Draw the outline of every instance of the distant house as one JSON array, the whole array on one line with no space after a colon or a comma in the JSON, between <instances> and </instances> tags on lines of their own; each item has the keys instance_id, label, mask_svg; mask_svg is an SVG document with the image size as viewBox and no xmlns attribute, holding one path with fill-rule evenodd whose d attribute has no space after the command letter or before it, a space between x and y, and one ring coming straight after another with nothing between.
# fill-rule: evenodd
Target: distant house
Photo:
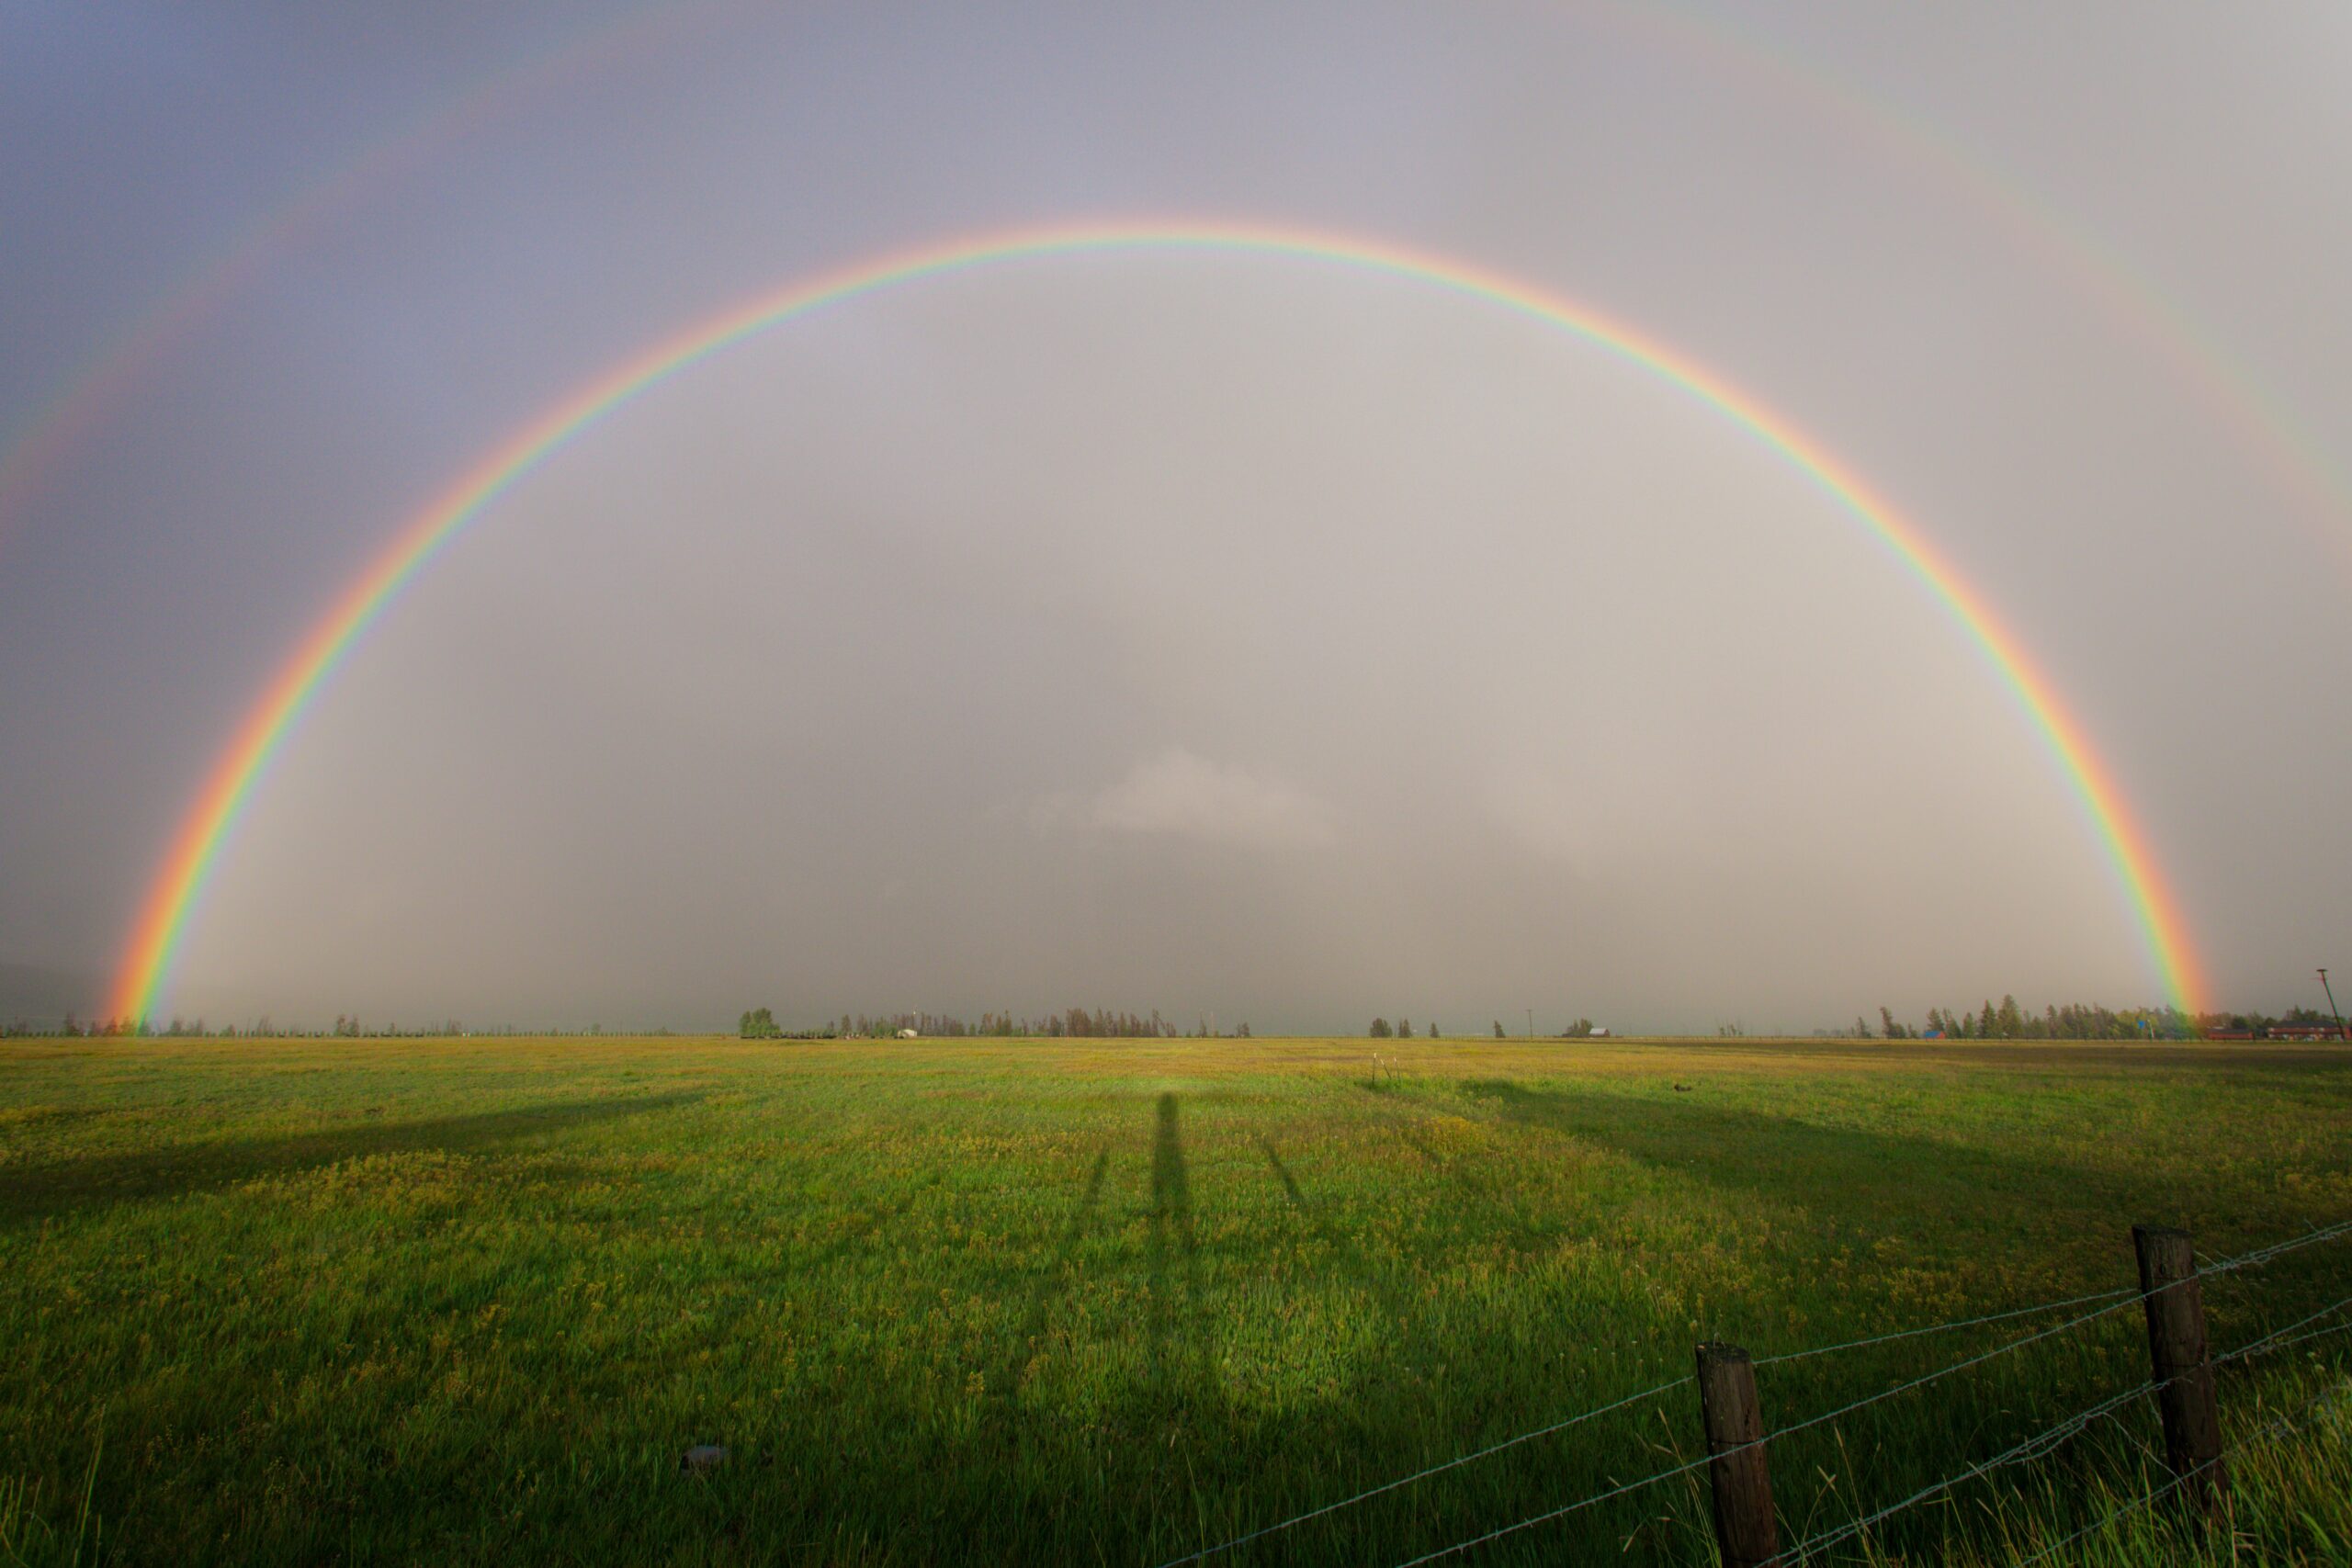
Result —
<instances>
[{"instance_id":1,"label":"distant house","mask_svg":"<svg viewBox=\"0 0 2352 1568\"><path fill-rule=\"evenodd\" d=\"M2204 1031L2204 1038L2211 1040L2239 1040L2251 1041L2256 1036L2252 1029L2216 1028Z\"/></svg>"},{"instance_id":2,"label":"distant house","mask_svg":"<svg viewBox=\"0 0 2352 1568\"><path fill-rule=\"evenodd\" d=\"M2313 1041L2342 1039L2344 1034L2338 1025L2328 1021L2304 1021L2275 1023L2267 1032L2269 1038L2276 1040Z\"/></svg>"},{"instance_id":3,"label":"distant house","mask_svg":"<svg viewBox=\"0 0 2352 1568\"><path fill-rule=\"evenodd\" d=\"M1594 1038L1609 1037L1611 1032L1606 1026L1593 1025L1589 1032L1589 1037Z\"/></svg>"},{"instance_id":4,"label":"distant house","mask_svg":"<svg viewBox=\"0 0 2352 1568\"><path fill-rule=\"evenodd\" d=\"M898 1038L910 1040L919 1038L918 1031L912 1028L901 1028L898 1032Z\"/></svg>"}]
</instances>

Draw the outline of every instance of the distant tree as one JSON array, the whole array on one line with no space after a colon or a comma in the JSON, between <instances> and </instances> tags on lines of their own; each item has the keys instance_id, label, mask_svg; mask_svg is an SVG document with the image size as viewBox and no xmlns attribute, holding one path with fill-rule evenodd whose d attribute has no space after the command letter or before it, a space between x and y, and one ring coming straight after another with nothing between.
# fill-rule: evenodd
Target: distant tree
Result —
<instances>
[{"instance_id":1,"label":"distant tree","mask_svg":"<svg viewBox=\"0 0 2352 1568\"><path fill-rule=\"evenodd\" d=\"M1245 1021L1238 1025L1237 1038L1247 1039L1252 1038L1251 1031L1249 1023Z\"/></svg>"},{"instance_id":2,"label":"distant tree","mask_svg":"<svg viewBox=\"0 0 2352 1568\"><path fill-rule=\"evenodd\" d=\"M1997 1038L1999 1027L1998 1019L1993 1003L1987 998L1984 1002L1977 1020L1976 1037L1982 1039Z\"/></svg>"},{"instance_id":3,"label":"distant tree","mask_svg":"<svg viewBox=\"0 0 2352 1568\"><path fill-rule=\"evenodd\" d=\"M1563 1032L1563 1038L1590 1038L1595 1026L1589 1018L1579 1017Z\"/></svg>"},{"instance_id":4,"label":"distant tree","mask_svg":"<svg viewBox=\"0 0 2352 1568\"><path fill-rule=\"evenodd\" d=\"M1504 1027L1498 1020L1492 1022L1492 1032L1494 1037L1498 1039L1507 1037Z\"/></svg>"},{"instance_id":5,"label":"distant tree","mask_svg":"<svg viewBox=\"0 0 2352 1568\"><path fill-rule=\"evenodd\" d=\"M1413 1030L1408 1019L1400 1019L1397 1025L1396 1034L1398 1038L1408 1039L1413 1037Z\"/></svg>"},{"instance_id":6,"label":"distant tree","mask_svg":"<svg viewBox=\"0 0 2352 1568\"><path fill-rule=\"evenodd\" d=\"M1860 1039L1868 1039L1871 1037L1868 1024L1861 1016L1858 1015L1852 1032L1854 1037Z\"/></svg>"},{"instance_id":7,"label":"distant tree","mask_svg":"<svg viewBox=\"0 0 2352 1568\"><path fill-rule=\"evenodd\" d=\"M2004 996L1997 1017L1998 1027L2002 1037L2007 1039L2022 1039L2027 1032L2021 1010L2013 994Z\"/></svg>"},{"instance_id":8,"label":"distant tree","mask_svg":"<svg viewBox=\"0 0 2352 1568\"><path fill-rule=\"evenodd\" d=\"M1425 1033L1427 1037L1434 1040L1440 1037L1441 1032L1439 1026L1435 1021L1431 1021L1426 1027Z\"/></svg>"},{"instance_id":9,"label":"distant tree","mask_svg":"<svg viewBox=\"0 0 2352 1568\"><path fill-rule=\"evenodd\" d=\"M1883 1039L1894 1040L1905 1037L1906 1031L1894 1021L1890 1009L1882 1004L1881 1014L1883 1030Z\"/></svg>"},{"instance_id":10,"label":"distant tree","mask_svg":"<svg viewBox=\"0 0 2352 1568\"><path fill-rule=\"evenodd\" d=\"M1395 1032L1388 1021L1383 1017L1376 1017L1372 1022L1368 1031L1369 1037L1376 1039L1385 1039L1391 1038Z\"/></svg>"},{"instance_id":11,"label":"distant tree","mask_svg":"<svg viewBox=\"0 0 2352 1568\"><path fill-rule=\"evenodd\" d=\"M741 1037L747 1039L764 1039L779 1037L782 1032L770 1008L763 1006L745 1012L741 1019Z\"/></svg>"}]
</instances>

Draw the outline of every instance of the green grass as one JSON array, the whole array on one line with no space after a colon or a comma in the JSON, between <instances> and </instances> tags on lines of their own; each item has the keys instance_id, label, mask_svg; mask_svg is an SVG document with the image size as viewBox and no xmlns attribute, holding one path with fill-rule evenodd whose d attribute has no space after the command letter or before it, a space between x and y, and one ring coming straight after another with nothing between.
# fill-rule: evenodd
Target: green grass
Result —
<instances>
[{"instance_id":1,"label":"green grass","mask_svg":"<svg viewBox=\"0 0 2352 1568\"><path fill-rule=\"evenodd\" d=\"M6 1042L0 1065L0 1562L1159 1562L1686 1372L1695 1339L1727 1337L1763 1356L2132 1283L2131 1222L2186 1224L2214 1258L2352 1216L2352 1052L2252 1048L1421 1043L1311 1042ZM2135 1308L1773 1445L1770 1462L1788 1543L1890 1501L2147 1376ZM1397 1562L1695 1456L1695 1400L1683 1389L1298 1528L1223 1562ZM1902 1516L1839 1560L2007 1562L2154 1483L2154 1412L2143 1404L2043 1459ZM2172 1509L2132 1515L2058 1561L2352 1561L2352 1423L2339 1399L2236 1465L2232 1533L2193 1548ZM1703 1471L1480 1548L1466 1562L1710 1561ZM1789 1424L2053 1321L2038 1318L1760 1369L1767 1421ZM2352 1292L2352 1242L2208 1282L2214 1345L2226 1349ZM2351 1334L2316 1340L2222 1380L2226 1425L2244 1434L2342 1382ZM732 1450L720 1470L681 1475L681 1450L708 1441Z\"/></svg>"}]
</instances>

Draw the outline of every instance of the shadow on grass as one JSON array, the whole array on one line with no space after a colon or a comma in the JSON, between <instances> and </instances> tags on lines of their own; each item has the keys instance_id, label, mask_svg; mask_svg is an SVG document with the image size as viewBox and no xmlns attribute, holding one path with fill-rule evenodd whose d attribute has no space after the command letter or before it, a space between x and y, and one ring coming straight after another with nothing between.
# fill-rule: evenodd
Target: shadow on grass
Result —
<instances>
[{"instance_id":1,"label":"shadow on grass","mask_svg":"<svg viewBox=\"0 0 2352 1568\"><path fill-rule=\"evenodd\" d=\"M36 1164L0 1166L0 1224L33 1222L85 1208L176 1197L231 1187L254 1179L320 1169L354 1157L428 1150L461 1153L541 1134L561 1133L693 1103L699 1094L674 1093L560 1102L471 1114L393 1122L370 1122L311 1133L182 1145Z\"/></svg>"},{"instance_id":2,"label":"shadow on grass","mask_svg":"<svg viewBox=\"0 0 2352 1568\"><path fill-rule=\"evenodd\" d=\"M1177 1095L1169 1091L1159 1096L1150 1189L1150 1224L1147 1256L1151 1294L1152 1354L1156 1381L1166 1386L1175 1381L1193 1336L1191 1332L1198 1309L1198 1258L1187 1167L1182 1148Z\"/></svg>"},{"instance_id":3,"label":"shadow on grass","mask_svg":"<svg viewBox=\"0 0 2352 1568\"><path fill-rule=\"evenodd\" d=\"M1386 1316L1395 1344L1408 1345L1419 1343L1421 1314L1411 1290L1395 1270L1365 1257L1357 1237L1348 1235L1332 1223L1327 1205L1313 1202L1306 1195L1271 1138L1261 1137L1259 1145L1297 1214L1302 1230L1325 1247L1330 1274L1364 1289Z\"/></svg>"},{"instance_id":4,"label":"shadow on grass","mask_svg":"<svg viewBox=\"0 0 2352 1568\"><path fill-rule=\"evenodd\" d=\"M1434 1172L1461 1191L1466 1200L1483 1209L1492 1211L1526 1248L1543 1245L1551 1233L1530 1218L1516 1190L1500 1185L1479 1172L1480 1158L1440 1150L1418 1127L1401 1122L1396 1130L1400 1141L1414 1150Z\"/></svg>"},{"instance_id":5,"label":"shadow on grass","mask_svg":"<svg viewBox=\"0 0 2352 1568\"><path fill-rule=\"evenodd\" d=\"M1307 1205L1297 1182L1270 1138L1261 1137L1260 1144L1270 1166L1295 1208L1305 1210Z\"/></svg>"},{"instance_id":6,"label":"shadow on grass","mask_svg":"<svg viewBox=\"0 0 2352 1568\"><path fill-rule=\"evenodd\" d=\"M1815 1124L1797 1119L1680 1098L1669 1101L1580 1090L1535 1089L1510 1080L1473 1080L1463 1085L1464 1095L1489 1103L1506 1121L1555 1132L1721 1188L1745 1190L1826 1217L1914 1228L1928 1214L1944 1221L1979 1216L2004 1225L2025 1207L2046 1213L2056 1193L2086 1213L2109 1213L2131 1198L2112 1177L2060 1161L2020 1158L1939 1140Z\"/></svg>"},{"instance_id":7,"label":"shadow on grass","mask_svg":"<svg viewBox=\"0 0 2352 1568\"><path fill-rule=\"evenodd\" d=\"M1107 1147L1099 1152L1081 1191L1064 1227L1062 1236L1050 1262L1035 1277L1021 1326L1011 1351L1015 1361L1025 1359L1044 1329L1055 1298L1061 1292L1079 1247L1093 1224L1110 1165L1110 1153Z\"/></svg>"}]
</instances>

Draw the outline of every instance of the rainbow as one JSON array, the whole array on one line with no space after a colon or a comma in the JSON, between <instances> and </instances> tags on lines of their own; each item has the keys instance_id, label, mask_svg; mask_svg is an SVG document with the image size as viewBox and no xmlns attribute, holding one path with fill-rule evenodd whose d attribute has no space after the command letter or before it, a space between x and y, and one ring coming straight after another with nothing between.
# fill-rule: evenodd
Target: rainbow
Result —
<instances>
[{"instance_id":1,"label":"rainbow","mask_svg":"<svg viewBox=\"0 0 2352 1568\"><path fill-rule=\"evenodd\" d=\"M473 520L550 457L637 397L759 333L850 300L936 277L1022 262L1131 253L1199 253L1313 262L1424 284L1543 322L1594 344L1675 385L1747 430L1841 503L1961 624L2028 718L2088 816L2162 982L2175 1004L2194 1014L2204 994L2182 917L2110 773L2013 635L1914 525L1823 447L1733 383L1657 341L1544 288L1476 265L1384 243L1304 229L1204 221L1151 220L1034 228L969 236L884 254L783 286L656 344L557 403L486 456L404 526L302 638L238 727L184 818L141 903L111 993L110 1014L128 1021L147 1017L170 976L176 952L222 851L272 760L361 636L411 581Z\"/></svg>"},{"instance_id":2,"label":"rainbow","mask_svg":"<svg viewBox=\"0 0 2352 1568\"><path fill-rule=\"evenodd\" d=\"M1695 17L1668 7L1614 2L1616 20L1685 54L1708 57L1744 82L1765 85L1821 120L1841 143L1896 156L1908 173L1936 178L1954 198L2065 282L2122 338L2144 347L2205 416L2228 432L2267 485L2303 517L2339 558L2352 548L2352 489L2305 422L2256 380L2226 346L2118 252L1971 154L1923 116L1894 107L1861 88L1776 51L1731 15Z\"/></svg>"},{"instance_id":3,"label":"rainbow","mask_svg":"<svg viewBox=\"0 0 2352 1568\"><path fill-rule=\"evenodd\" d=\"M2352 544L2352 490L2304 424L2250 376L2226 349L2120 255L1994 173L1927 122L1770 46L1724 17L1679 16L1669 7L1615 2L1597 15L1626 34L1713 65L1815 116L1842 138L1896 156L1913 173L1928 175L2064 279L2124 336L2146 345L2219 425L2232 432L2266 481L2340 554ZM470 93L375 141L362 154L266 217L219 258L105 344L0 451L0 539L53 472L130 399L156 364L262 276L272 259L324 227L329 218L426 154L491 122L495 112L537 90L640 57L643 48L686 19L709 23L738 13L737 0L664 0L591 30L549 55L481 80Z\"/></svg>"}]
</instances>

